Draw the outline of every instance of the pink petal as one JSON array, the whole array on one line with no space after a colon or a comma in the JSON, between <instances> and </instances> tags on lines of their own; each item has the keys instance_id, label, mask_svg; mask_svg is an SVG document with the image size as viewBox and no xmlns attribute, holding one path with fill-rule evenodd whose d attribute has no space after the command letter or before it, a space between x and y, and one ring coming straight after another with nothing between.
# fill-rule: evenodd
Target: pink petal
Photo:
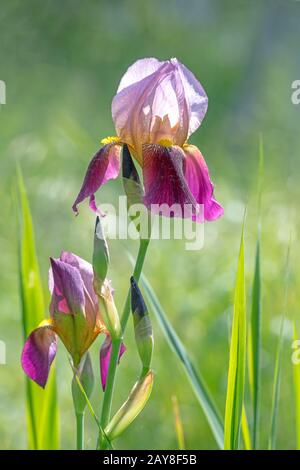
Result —
<instances>
[{"instance_id":1,"label":"pink petal","mask_svg":"<svg viewBox=\"0 0 300 470\"><path fill-rule=\"evenodd\" d=\"M176 146L170 147L165 147L157 145L143 145L143 171L145 191L144 203L152 212L170 217L191 217L197 213L197 204L188 186L183 173L183 167L185 156L181 148Z\"/></svg>"},{"instance_id":2,"label":"pink petal","mask_svg":"<svg viewBox=\"0 0 300 470\"><path fill-rule=\"evenodd\" d=\"M189 145L185 147L186 158L185 163L185 177L192 193L198 204L204 204L204 216L205 220L210 221L214 220L223 215L223 209L219 203L213 198L214 186L210 179L209 171L205 161L201 153L197 147L193 145Z\"/></svg>"},{"instance_id":3,"label":"pink petal","mask_svg":"<svg viewBox=\"0 0 300 470\"><path fill-rule=\"evenodd\" d=\"M100 352L100 370L101 380L103 391L105 390L111 355L112 348L112 344L111 339L109 335L107 335L101 347ZM122 343L120 348L119 357L119 362L126 349L125 345Z\"/></svg>"},{"instance_id":4,"label":"pink petal","mask_svg":"<svg viewBox=\"0 0 300 470\"><path fill-rule=\"evenodd\" d=\"M110 143L103 146L95 155L92 159L89 165L80 191L72 207L74 212L78 213L77 205L82 202L85 198L90 197L90 207L97 212L97 208L95 202L94 193L104 184L109 180L117 178L120 168L120 157L121 145L114 143Z\"/></svg>"},{"instance_id":5,"label":"pink petal","mask_svg":"<svg viewBox=\"0 0 300 470\"><path fill-rule=\"evenodd\" d=\"M42 326L32 331L25 343L22 353L21 360L22 368L28 377L39 385L44 388L47 381L51 365L55 357L57 348L57 340L56 335L49 326Z\"/></svg>"},{"instance_id":6,"label":"pink petal","mask_svg":"<svg viewBox=\"0 0 300 470\"><path fill-rule=\"evenodd\" d=\"M173 63L176 63L180 74L184 89L185 93L185 97L187 101L189 108L189 128L187 138L199 127L206 113L208 106L208 98L202 86L191 71L188 69L176 59L172 59Z\"/></svg>"},{"instance_id":7,"label":"pink petal","mask_svg":"<svg viewBox=\"0 0 300 470\"><path fill-rule=\"evenodd\" d=\"M154 68L154 72L149 75L145 75L142 73L136 73L136 77L144 77L133 83L133 79L121 81L118 92L112 102L112 115L115 125L117 133L121 140L132 146L139 155L141 152L141 144L149 142L151 125L155 112L152 107L153 95L160 80L169 74L173 70L173 66L168 62L162 62L158 68ZM124 88L123 85L130 84Z\"/></svg>"},{"instance_id":8,"label":"pink petal","mask_svg":"<svg viewBox=\"0 0 300 470\"><path fill-rule=\"evenodd\" d=\"M160 67L165 63L154 58L146 58L144 59L139 59L127 69L120 82L117 92L119 92L133 84L138 82L142 80L155 72L157 72Z\"/></svg>"},{"instance_id":9,"label":"pink petal","mask_svg":"<svg viewBox=\"0 0 300 470\"><path fill-rule=\"evenodd\" d=\"M85 303L84 289L84 285L78 269L64 262L50 258L53 276L54 287L51 305L51 313L55 311L67 313L77 314L83 311Z\"/></svg>"}]
</instances>

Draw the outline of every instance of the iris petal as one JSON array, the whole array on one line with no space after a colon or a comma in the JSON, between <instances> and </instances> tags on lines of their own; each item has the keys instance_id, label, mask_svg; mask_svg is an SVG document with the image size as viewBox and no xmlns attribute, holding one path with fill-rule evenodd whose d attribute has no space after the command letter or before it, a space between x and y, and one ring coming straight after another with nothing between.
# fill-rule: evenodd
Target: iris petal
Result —
<instances>
[{"instance_id":1,"label":"iris petal","mask_svg":"<svg viewBox=\"0 0 300 470\"><path fill-rule=\"evenodd\" d=\"M197 213L197 204L195 199L189 188L184 176L183 169L185 156L183 150L178 146L166 147L151 144L143 146L143 171L145 191L144 203L152 212L161 214L170 217L191 217Z\"/></svg>"},{"instance_id":2,"label":"iris petal","mask_svg":"<svg viewBox=\"0 0 300 470\"><path fill-rule=\"evenodd\" d=\"M187 182L192 193L198 204L204 204L204 216L205 220L210 221L214 220L220 217L224 212L222 207L215 199L213 195L214 191L214 186L210 178L209 171L203 156L198 148L193 145L188 145L184 147L186 156L185 163L185 169L184 171Z\"/></svg>"},{"instance_id":3,"label":"iris petal","mask_svg":"<svg viewBox=\"0 0 300 470\"><path fill-rule=\"evenodd\" d=\"M111 355L112 348L112 344L111 339L109 335L107 335L101 347L100 352L100 370L101 380L103 391L105 390ZM118 361L120 361L121 358L126 349L125 345L122 342L120 349Z\"/></svg>"},{"instance_id":4,"label":"iris petal","mask_svg":"<svg viewBox=\"0 0 300 470\"><path fill-rule=\"evenodd\" d=\"M84 287L82 279L79 272L75 267L56 259L50 258L53 276L54 286L51 307L51 313L55 311L59 312L77 314L82 312L85 304ZM62 304L64 307L63 311L61 308Z\"/></svg>"},{"instance_id":5,"label":"iris petal","mask_svg":"<svg viewBox=\"0 0 300 470\"><path fill-rule=\"evenodd\" d=\"M89 165L81 188L72 208L75 213L79 213L77 207L85 198L90 197L90 206L94 211L98 212L95 202L94 193L104 184L111 179L117 178L120 170L120 156L121 146L116 143L110 143L103 146L93 157Z\"/></svg>"},{"instance_id":6,"label":"iris petal","mask_svg":"<svg viewBox=\"0 0 300 470\"><path fill-rule=\"evenodd\" d=\"M52 331L50 323L37 328L31 332L26 341L22 352L21 363L24 371L28 377L39 385L44 388L47 381L51 365L55 357L57 349L57 341L56 334Z\"/></svg>"}]
</instances>

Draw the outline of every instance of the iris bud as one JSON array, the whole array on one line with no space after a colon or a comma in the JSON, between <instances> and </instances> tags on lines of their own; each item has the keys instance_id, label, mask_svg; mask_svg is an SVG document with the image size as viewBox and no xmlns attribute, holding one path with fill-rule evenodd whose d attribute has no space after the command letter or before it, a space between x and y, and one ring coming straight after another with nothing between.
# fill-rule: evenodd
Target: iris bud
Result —
<instances>
[{"instance_id":1,"label":"iris bud","mask_svg":"<svg viewBox=\"0 0 300 470\"><path fill-rule=\"evenodd\" d=\"M129 397L117 412L105 429L105 433L109 440L111 441L122 434L139 414L143 409L147 402L152 389L154 376L152 371L148 371L148 373L137 381L130 393Z\"/></svg>"},{"instance_id":2,"label":"iris bud","mask_svg":"<svg viewBox=\"0 0 300 470\"><path fill-rule=\"evenodd\" d=\"M104 235L99 217L97 217L96 220L94 236L93 264L94 280L94 289L97 294L101 294L101 288L104 282L108 270L109 260L109 255L108 246Z\"/></svg>"},{"instance_id":3,"label":"iris bud","mask_svg":"<svg viewBox=\"0 0 300 470\"><path fill-rule=\"evenodd\" d=\"M152 327L150 317L142 295L140 290L134 278L131 276L131 306L132 310L134 327L135 337L136 342L140 358L142 362L143 368L143 372L147 373L150 368L151 364L154 343Z\"/></svg>"}]
</instances>

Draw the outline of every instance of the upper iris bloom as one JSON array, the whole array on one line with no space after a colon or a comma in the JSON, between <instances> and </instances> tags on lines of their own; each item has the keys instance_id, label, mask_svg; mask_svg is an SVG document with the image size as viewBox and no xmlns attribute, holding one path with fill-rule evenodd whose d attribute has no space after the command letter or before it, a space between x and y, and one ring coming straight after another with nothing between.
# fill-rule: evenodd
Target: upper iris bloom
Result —
<instances>
[{"instance_id":1,"label":"upper iris bloom","mask_svg":"<svg viewBox=\"0 0 300 470\"><path fill-rule=\"evenodd\" d=\"M188 139L199 127L207 111L208 99L204 89L192 73L176 59L165 61L150 58L137 61L127 70L120 83L115 97L112 102L112 114L118 136L102 140L104 145L96 154L90 163L82 186L73 206L73 210L77 213L77 205L87 197L90 197L90 206L96 210L94 193L103 183L118 176L120 168L120 156L122 144L126 144L142 168L145 191L144 202L149 209L154 205L180 206L183 213L186 205L192 208L192 219L199 221L214 220L223 214L223 209L214 198L213 193L214 187L210 179L208 168L200 151L196 146L188 144ZM198 213L197 205L204 205L204 213L201 220L196 214Z\"/></svg>"},{"instance_id":2,"label":"upper iris bloom","mask_svg":"<svg viewBox=\"0 0 300 470\"><path fill-rule=\"evenodd\" d=\"M58 335L72 357L74 366L78 367L81 359L99 334L103 332L107 335L107 339L104 343L100 356L102 382L105 387L107 363L110 357L111 344L107 329L104 323L99 309L98 298L93 289L93 269L89 263L72 253L62 251L59 259L51 259L51 268L49 272L49 288L52 295L50 307L50 318L42 322L29 336L26 341L23 349L21 361L24 372L40 386L45 387L48 377L51 365L55 357L57 349L57 337ZM121 352L124 353L124 347Z\"/></svg>"}]
</instances>

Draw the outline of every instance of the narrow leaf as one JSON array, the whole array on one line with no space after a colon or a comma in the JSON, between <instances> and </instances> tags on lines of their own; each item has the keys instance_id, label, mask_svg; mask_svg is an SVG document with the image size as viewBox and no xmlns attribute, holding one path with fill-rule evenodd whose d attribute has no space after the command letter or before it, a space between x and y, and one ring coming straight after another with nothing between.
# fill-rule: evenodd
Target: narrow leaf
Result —
<instances>
[{"instance_id":1,"label":"narrow leaf","mask_svg":"<svg viewBox=\"0 0 300 470\"><path fill-rule=\"evenodd\" d=\"M209 392L206 384L201 376L192 363L184 346L170 323L151 286L146 277L142 273L141 281L153 311L164 334L172 350L181 362L188 379L197 399L207 419L209 425L217 443L219 448L223 448L223 425L219 413Z\"/></svg>"},{"instance_id":2,"label":"narrow leaf","mask_svg":"<svg viewBox=\"0 0 300 470\"><path fill-rule=\"evenodd\" d=\"M19 241L18 257L19 267L19 277L23 331L24 337L24 341L29 334L44 318L45 307L44 303L42 283L41 282L35 246L34 232L31 215L23 179L20 171L18 171L18 185ZM27 416L28 446L31 449L37 450L42 449L57 449L59 446L59 422L56 394L55 372L53 367L49 377L47 386L44 391L33 382L26 378L26 390L27 398L26 402Z\"/></svg>"},{"instance_id":3,"label":"narrow leaf","mask_svg":"<svg viewBox=\"0 0 300 470\"><path fill-rule=\"evenodd\" d=\"M273 391L272 395L271 418L271 422L268 447L270 451L276 449L276 437L277 425L278 409L280 393L281 374L282 362L283 336L285 324L285 319L287 307L288 289L289 265L290 247L290 243L289 243L286 262L285 271L285 291L284 300L283 313L281 317L281 322L279 335L276 354L275 367L274 372Z\"/></svg>"},{"instance_id":4,"label":"narrow leaf","mask_svg":"<svg viewBox=\"0 0 300 470\"><path fill-rule=\"evenodd\" d=\"M237 275L234 298L234 308L230 350L227 391L225 413L224 442L224 448L227 450L234 450L239 448L241 422L244 397L245 374L246 358L246 312L245 289L244 262L244 220L239 254Z\"/></svg>"},{"instance_id":5,"label":"narrow leaf","mask_svg":"<svg viewBox=\"0 0 300 470\"><path fill-rule=\"evenodd\" d=\"M253 409L253 448L255 449L259 447L258 441L259 419L260 385L260 359L261 337L261 330L260 326L261 322L261 239L261 215L262 193L263 184L264 162L264 152L262 136L260 136L259 143L259 160L257 192L258 196L258 217L257 240L255 262L254 275L252 289L252 304L250 320L248 351L249 380Z\"/></svg>"}]
</instances>

